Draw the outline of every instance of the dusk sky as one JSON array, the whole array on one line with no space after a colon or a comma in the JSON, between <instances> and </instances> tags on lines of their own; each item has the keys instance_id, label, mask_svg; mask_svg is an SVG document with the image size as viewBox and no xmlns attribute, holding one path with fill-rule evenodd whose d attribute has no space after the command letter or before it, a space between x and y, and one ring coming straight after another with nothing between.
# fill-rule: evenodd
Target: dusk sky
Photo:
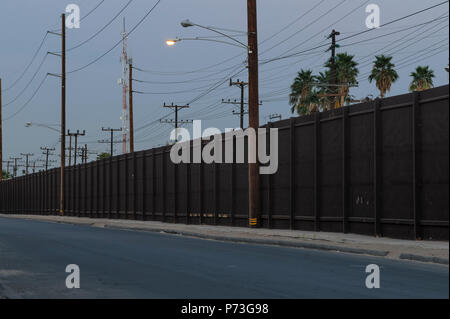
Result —
<instances>
[{"instance_id":1,"label":"dusk sky","mask_svg":"<svg viewBox=\"0 0 450 319\"><path fill-rule=\"evenodd\" d=\"M129 37L128 46L135 67L151 72L135 71L134 78L151 83L135 83L134 90L153 94L135 94L135 136L137 150L149 149L168 142L171 126L157 121L171 112L161 106L165 103L190 104L191 108L180 112L181 119L203 120L203 127L217 127L221 129L239 126L239 118L232 114L235 106L221 103L222 99L237 99L241 96L238 88L229 86L227 79L234 74L233 79L247 80L245 49L208 41L183 41L170 48L164 42L170 38L210 37L216 34L199 28L182 28L179 22L187 18L201 25L230 29L229 34L246 43L246 37L233 30L246 32L246 0L162 0L150 15ZM60 118L60 79L49 76L42 82L47 73L60 73L60 58L45 53L60 51L60 38L49 34L32 64L22 78L14 84L29 63L48 30L57 30L60 26L60 16L70 2L79 5L82 18L102 1L100 0L0 0L0 76L3 82L3 116L4 161L21 153L35 153L35 159L42 158L40 146L56 147L58 155L58 133L43 127L24 127L27 122L58 125ZM266 123L270 114L279 113L285 118L292 116L288 102L290 86L299 69L311 68L315 73L326 70L323 66L330 54L325 46L294 57L272 61L271 59L310 49L327 43L327 37L333 28L341 32L339 39L366 30L366 6L372 3L380 5L382 24L439 3L442 0L315 0L259 0L258 5L260 56L260 98L263 102L260 113L261 124ZM408 93L409 75L418 65L429 65L435 72L434 86L448 85L448 74L444 69L448 63L448 3L442 6L341 42L338 51L351 53L360 64L359 87L351 89L351 95L359 99L372 94L375 98L379 93L374 84L367 80L375 54L392 54L400 76L388 96ZM80 139L80 144L88 144L89 150L97 152L109 151L109 145L96 143L102 139L108 139L109 135L101 131L102 127L121 127L122 93L118 81L122 72L120 44L104 57L81 71L67 74L67 130L86 130L87 136ZM98 8L81 21L80 29L67 29L67 49L71 48L91 37L117 16L101 33L83 45L67 52L67 72L75 70L97 59L121 39L122 18L126 17L126 29L130 31L155 4L157 0L132 0L122 13L117 13L131 0L105 0ZM42 60L42 66L31 81ZM121 152L121 145L116 145L116 151ZM215 90L205 93L222 82ZM383 37L375 38L389 33L393 34Z\"/></svg>"}]
</instances>

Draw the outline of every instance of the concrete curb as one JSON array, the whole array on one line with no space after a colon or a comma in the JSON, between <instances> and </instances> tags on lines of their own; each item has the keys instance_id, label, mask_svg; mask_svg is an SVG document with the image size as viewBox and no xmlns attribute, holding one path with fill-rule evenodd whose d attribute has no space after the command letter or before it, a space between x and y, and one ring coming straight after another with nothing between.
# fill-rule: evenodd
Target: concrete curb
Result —
<instances>
[{"instance_id":1,"label":"concrete curb","mask_svg":"<svg viewBox=\"0 0 450 319\"><path fill-rule=\"evenodd\" d=\"M400 259L405 260L419 261L420 262L433 263L447 265L449 265L449 260L444 258L434 257L424 256L409 254L401 254L399 257Z\"/></svg>"},{"instance_id":2,"label":"concrete curb","mask_svg":"<svg viewBox=\"0 0 450 319\"><path fill-rule=\"evenodd\" d=\"M202 234L190 232L169 231L162 229L133 228L105 225L105 228L113 229L130 230L169 234L202 239L213 240L226 242L243 243L289 247L297 248L321 250L360 254L382 257L386 257L389 253L388 251L353 248L329 245L290 241L284 240L258 239L238 237L230 237L214 235Z\"/></svg>"}]
</instances>

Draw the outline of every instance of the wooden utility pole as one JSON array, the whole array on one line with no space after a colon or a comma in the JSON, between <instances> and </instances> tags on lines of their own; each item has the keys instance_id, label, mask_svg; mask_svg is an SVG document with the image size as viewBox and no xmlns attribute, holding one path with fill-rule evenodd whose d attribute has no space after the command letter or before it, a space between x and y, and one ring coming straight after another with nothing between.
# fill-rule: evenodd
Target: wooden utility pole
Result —
<instances>
[{"instance_id":1,"label":"wooden utility pole","mask_svg":"<svg viewBox=\"0 0 450 319\"><path fill-rule=\"evenodd\" d=\"M246 112L245 111L244 107L245 103L244 99L245 93L245 87L249 84L246 82L241 81L238 79L237 81L233 82L231 78L230 80L230 86L236 86L240 88L241 92L240 111L239 116L240 114L240 128L243 129L244 129L244 116Z\"/></svg>"},{"instance_id":2,"label":"wooden utility pole","mask_svg":"<svg viewBox=\"0 0 450 319\"><path fill-rule=\"evenodd\" d=\"M3 162L7 164L6 174L7 178L8 178L12 177L10 175L10 165L13 164L13 161L9 160Z\"/></svg>"},{"instance_id":3,"label":"wooden utility pole","mask_svg":"<svg viewBox=\"0 0 450 319\"><path fill-rule=\"evenodd\" d=\"M72 149L72 136L70 132L70 129L67 134L67 135L69 138L69 150L68 148L69 152L69 167L72 166L71 164L72 158L71 160L72 154L71 155Z\"/></svg>"},{"instance_id":4,"label":"wooden utility pole","mask_svg":"<svg viewBox=\"0 0 450 319\"><path fill-rule=\"evenodd\" d=\"M340 33L333 29L332 32L329 37L332 39L332 43L330 48L331 52L331 61L330 59L331 65L330 75L331 79L331 90L332 94L337 94L337 74L335 62L336 48L336 36L340 35ZM335 109L336 99L336 95L332 97L331 109Z\"/></svg>"},{"instance_id":5,"label":"wooden utility pole","mask_svg":"<svg viewBox=\"0 0 450 319\"><path fill-rule=\"evenodd\" d=\"M3 168L2 151L2 86L1 77L0 80L0 183L3 179Z\"/></svg>"},{"instance_id":6,"label":"wooden utility pole","mask_svg":"<svg viewBox=\"0 0 450 319\"><path fill-rule=\"evenodd\" d=\"M255 130L256 134L255 145L252 146L250 140L248 148L256 150L255 158L257 158L258 150L259 109L259 98L258 47L257 24L257 4L256 0L247 0L248 30L248 69L249 79L248 83L249 91L249 128ZM260 223L259 217L260 215L260 195L259 164L257 160L256 163L249 163L249 227L254 228L259 227Z\"/></svg>"},{"instance_id":7,"label":"wooden utility pole","mask_svg":"<svg viewBox=\"0 0 450 319\"><path fill-rule=\"evenodd\" d=\"M131 62L129 65L129 115L130 135L130 152L133 153L134 151L134 129L133 108L133 71L132 73L133 67Z\"/></svg>"},{"instance_id":8,"label":"wooden utility pole","mask_svg":"<svg viewBox=\"0 0 450 319\"><path fill-rule=\"evenodd\" d=\"M17 157L16 158L12 158L10 159L14 162L13 173L13 178L16 178L17 176L17 172L18 164L17 162L23 158Z\"/></svg>"},{"instance_id":9,"label":"wooden utility pole","mask_svg":"<svg viewBox=\"0 0 450 319\"><path fill-rule=\"evenodd\" d=\"M34 154L30 153L21 153L21 156L24 156L26 160L25 163L26 171L25 171L27 176L29 172L28 168L29 170L29 158L30 156L34 156Z\"/></svg>"},{"instance_id":10,"label":"wooden utility pole","mask_svg":"<svg viewBox=\"0 0 450 319\"><path fill-rule=\"evenodd\" d=\"M41 151L42 150L44 155L46 156L45 165L45 169L46 171L48 170L49 158L50 154L51 156L50 152L52 151L56 151L55 150L54 148L41 147Z\"/></svg>"},{"instance_id":11,"label":"wooden utility pole","mask_svg":"<svg viewBox=\"0 0 450 319\"><path fill-rule=\"evenodd\" d=\"M76 131L76 133L71 133L69 129L68 134L68 136L76 138L75 139L75 143L74 150L75 148L74 155L74 165L78 164L77 163L77 153L78 137L81 136L85 136L86 134L85 129L81 134L79 130ZM71 152L71 146L69 151Z\"/></svg>"},{"instance_id":12,"label":"wooden utility pole","mask_svg":"<svg viewBox=\"0 0 450 319\"><path fill-rule=\"evenodd\" d=\"M167 105L164 103L163 107L166 108L176 109L175 110L175 119L173 120L160 120L161 123L172 124L174 124L175 128L175 134L177 139L178 137L178 129L180 125L181 124L185 124L194 122L191 120L179 120L178 117L178 111L182 109L185 109L191 107L188 105L175 105L172 103L171 105Z\"/></svg>"},{"instance_id":13,"label":"wooden utility pole","mask_svg":"<svg viewBox=\"0 0 450 319\"><path fill-rule=\"evenodd\" d=\"M111 136L109 141L104 140L98 142L100 143L110 143L111 150L110 152L110 156L113 157L114 149L114 132L121 132L122 130L122 128L118 129L108 128L102 128L102 131L105 132L110 132Z\"/></svg>"},{"instance_id":14,"label":"wooden utility pole","mask_svg":"<svg viewBox=\"0 0 450 319\"><path fill-rule=\"evenodd\" d=\"M65 162L65 153L66 147L65 143L66 121L66 33L65 18L65 14L62 14L61 17L62 41L62 46L61 59L62 61L61 66L62 70L61 75L61 153L60 176L60 215L63 216L64 214L64 184Z\"/></svg>"}]
</instances>

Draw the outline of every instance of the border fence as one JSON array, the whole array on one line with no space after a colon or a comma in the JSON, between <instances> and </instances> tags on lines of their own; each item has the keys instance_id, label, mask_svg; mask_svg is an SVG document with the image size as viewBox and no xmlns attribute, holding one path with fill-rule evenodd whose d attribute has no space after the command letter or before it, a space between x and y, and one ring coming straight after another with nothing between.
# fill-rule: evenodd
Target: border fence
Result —
<instances>
[{"instance_id":1,"label":"border fence","mask_svg":"<svg viewBox=\"0 0 450 319\"><path fill-rule=\"evenodd\" d=\"M267 124L267 127L279 128L279 169L275 175L261 175L261 205L260 226L266 228L353 233L409 239L449 240L449 86L434 89L377 100L329 111ZM173 164L170 159L170 146L166 146L65 168L65 215L70 216L164 221L170 223L203 224L248 227L248 173L246 164ZM57 215L59 211L59 168L41 172L0 182L0 214L30 214Z\"/></svg>"}]
</instances>

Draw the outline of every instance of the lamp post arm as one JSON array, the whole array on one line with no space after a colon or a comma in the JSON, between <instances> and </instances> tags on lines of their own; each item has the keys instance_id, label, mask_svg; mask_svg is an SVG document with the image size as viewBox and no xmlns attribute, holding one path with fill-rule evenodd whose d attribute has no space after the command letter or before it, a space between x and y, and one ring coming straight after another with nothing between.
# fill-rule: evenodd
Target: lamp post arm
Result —
<instances>
[{"instance_id":1,"label":"lamp post arm","mask_svg":"<svg viewBox=\"0 0 450 319\"><path fill-rule=\"evenodd\" d=\"M241 46L247 49L249 49L249 46L234 38L222 32L216 30L212 28L200 25L193 23L192 25L208 30L219 34L230 39L231 40L238 43Z\"/></svg>"},{"instance_id":2,"label":"lamp post arm","mask_svg":"<svg viewBox=\"0 0 450 319\"><path fill-rule=\"evenodd\" d=\"M201 41L216 42L233 46L241 48L244 47L240 44L236 44L225 41L217 40L213 39L209 39L197 37L195 38L178 38L177 41ZM247 45L243 48L248 49Z\"/></svg>"}]
</instances>

